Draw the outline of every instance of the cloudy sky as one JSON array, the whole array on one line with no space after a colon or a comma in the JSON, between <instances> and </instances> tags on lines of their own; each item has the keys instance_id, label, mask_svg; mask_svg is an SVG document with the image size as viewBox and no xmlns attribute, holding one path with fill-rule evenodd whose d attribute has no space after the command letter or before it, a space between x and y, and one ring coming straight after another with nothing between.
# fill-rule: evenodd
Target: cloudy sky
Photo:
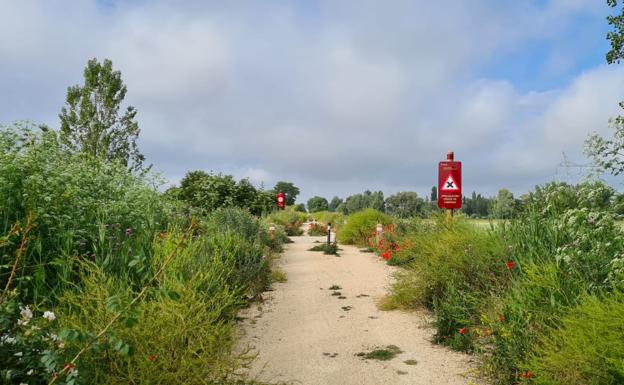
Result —
<instances>
[{"instance_id":1,"label":"cloudy sky","mask_svg":"<svg viewBox=\"0 0 624 385\"><path fill-rule=\"evenodd\" d=\"M591 130L609 135L608 118L619 113L618 101L624 100L624 66L605 65L608 8L603 0L566 0L336 1L244 1L0 0L0 123L27 119L56 127L67 86L81 83L83 69L89 57L110 58L128 86L127 102L137 108L141 132L141 149L155 168L175 184L188 170L199 169L229 173L271 187L278 180L290 180L302 189L301 202L314 195L343 196L369 189L391 193L410 189L426 195L437 179L437 163L452 149L464 166L464 193L475 190L491 195L504 186L519 194L546 181L576 177L559 166L563 151L572 162L587 163L582 154L583 141Z\"/></svg>"}]
</instances>

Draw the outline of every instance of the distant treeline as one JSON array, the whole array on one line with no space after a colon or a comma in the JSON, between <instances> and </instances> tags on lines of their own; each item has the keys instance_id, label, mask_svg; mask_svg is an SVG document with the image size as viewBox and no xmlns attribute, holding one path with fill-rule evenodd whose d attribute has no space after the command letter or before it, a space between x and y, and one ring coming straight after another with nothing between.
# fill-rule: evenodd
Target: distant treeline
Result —
<instances>
[{"instance_id":1,"label":"distant treeline","mask_svg":"<svg viewBox=\"0 0 624 385\"><path fill-rule=\"evenodd\" d=\"M397 217L405 218L417 216L424 217L441 210L437 207L437 188L433 185L430 195L423 198L415 192L409 191L396 193L385 198L382 191L371 192L367 190L362 193L351 195L345 199L335 196L329 202L325 197L316 196L309 199L307 203L307 211L311 213L321 211L339 212L347 215L368 208L372 208ZM525 205L526 201L530 199L530 194L524 194L517 198L507 188L501 188L495 197L488 197L476 192L462 198L462 208L460 212L469 217L480 219L509 219L519 214ZM624 194L619 194L611 187L603 186L604 195L602 199L610 200L613 213L624 219ZM564 183L559 183L563 191L578 188ZM302 203L299 210L303 210Z\"/></svg>"}]
</instances>

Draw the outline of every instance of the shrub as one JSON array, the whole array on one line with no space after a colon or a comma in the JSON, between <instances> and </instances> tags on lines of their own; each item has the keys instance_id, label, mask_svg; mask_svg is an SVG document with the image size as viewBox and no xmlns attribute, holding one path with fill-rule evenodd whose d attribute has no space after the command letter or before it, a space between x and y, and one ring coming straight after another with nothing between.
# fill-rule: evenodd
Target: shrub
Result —
<instances>
[{"instance_id":1,"label":"shrub","mask_svg":"<svg viewBox=\"0 0 624 385\"><path fill-rule=\"evenodd\" d=\"M55 131L36 132L26 126L0 129L0 200L6 203L0 206L0 231L4 234L9 233L11 226L25 222L27 215L34 217L30 245L19 268L16 285L24 302L43 301L73 278L72 256L94 260L111 273L139 280L143 274L138 271L144 264L132 264L132 259L149 260L149 246L154 236L166 228L169 222L174 221L175 205L162 197L156 188L158 180L151 175L136 176L121 165L90 159L80 154L72 154L62 149ZM0 246L0 285L4 286L8 275L6 267L17 246L13 241Z\"/></svg>"},{"instance_id":2,"label":"shrub","mask_svg":"<svg viewBox=\"0 0 624 385\"><path fill-rule=\"evenodd\" d=\"M346 244L352 244L361 247L366 246L370 235L375 229L378 223L385 225L392 223L392 218L389 216L373 209L365 209L365 210L352 214L347 218L347 222L340 230L337 235L340 242Z\"/></svg>"},{"instance_id":3,"label":"shrub","mask_svg":"<svg viewBox=\"0 0 624 385\"><path fill-rule=\"evenodd\" d=\"M298 236L303 234L303 230L300 228L303 222L307 219L307 214L295 211L290 208L286 210L281 210L273 213L267 217L267 222L282 226L287 236Z\"/></svg>"},{"instance_id":4,"label":"shrub","mask_svg":"<svg viewBox=\"0 0 624 385\"><path fill-rule=\"evenodd\" d=\"M319 223L311 223L308 229L308 235L311 236L323 236L327 235L327 226L325 226Z\"/></svg>"}]
</instances>

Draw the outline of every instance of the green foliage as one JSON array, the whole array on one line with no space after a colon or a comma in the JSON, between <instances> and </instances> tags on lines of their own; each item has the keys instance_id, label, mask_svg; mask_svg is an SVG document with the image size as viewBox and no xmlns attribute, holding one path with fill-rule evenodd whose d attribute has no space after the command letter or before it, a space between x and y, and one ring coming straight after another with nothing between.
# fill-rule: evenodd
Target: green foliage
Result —
<instances>
[{"instance_id":1,"label":"green foliage","mask_svg":"<svg viewBox=\"0 0 624 385\"><path fill-rule=\"evenodd\" d=\"M322 243L312 247L309 251L321 251L326 255L332 255L339 256L338 252L339 250L337 243L333 242L335 243L326 244L328 243Z\"/></svg>"},{"instance_id":2,"label":"green foliage","mask_svg":"<svg viewBox=\"0 0 624 385\"><path fill-rule=\"evenodd\" d=\"M346 225L345 223L337 234L339 242L346 244L352 244L361 247L366 246L370 235L375 229L378 223L385 225L392 223L392 218L385 214L374 209L366 209L350 215L347 219Z\"/></svg>"},{"instance_id":3,"label":"green foliage","mask_svg":"<svg viewBox=\"0 0 624 385\"><path fill-rule=\"evenodd\" d=\"M432 186L432 187L430 195L430 201L432 202L436 202L438 198L438 195L437 186Z\"/></svg>"},{"instance_id":4,"label":"green foliage","mask_svg":"<svg viewBox=\"0 0 624 385\"><path fill-rule=\"evenodd\" d=\"M84 71L84 86L75 85L68 88L67 92L66 105L62 109L60 116L61 124L62 142L70 148L76 150L81 151L95 158L101 158L107 161L115 161L136 170L140 169L145 157L139 152L137 141L140 131L135 118L137 112L134 107L129 106L123 115L119 116L119 110L127 92L119 71L113 71L111 61L106 59L100 64L96 58L89 60Z\"/></svg>"},{"instance_id":5,"label":"green foliage","mask_svg":"<svg viewBox=\"0 0 624 385\"><path fill-rule=\"evenodd\" d=\"M372 192L367 190L362 194L357 194L347 197L343 205L338 205L337 211L341 212L344 214L350 214L369 208L384 212L385 206L383 191Z\"/></svg>"},{"instance_id":6,"label":"green foliage","mask_svg":"<svg viewBox=\"0 0 624 385\"><path fill-rule=\"evenodd\" d=\"M580 303L562 318L558 327L550 329L540 341L537 348L524 367L535 373L535 383L542 385L609 385L622 383L624 379L624 345L622 320L624 319L624 296L620 291L603 298L588 295L581 299Z\"/></svg>"},{"instance_id":7,"label":"green foliage","mask_svg":"<svg viewBox=\"0 0 624 385\"><path fill-rule=\"evenodd\" d=\"M0 206L0 230L5 235L14 224L23 223L29 213L34 216L34 227L31 233L32 239L20 265L15 283L24 302L42 301L73 280L75 260L88 259L94 261L110 273L132 278L138 283L147 273L145 261L150 258L150 245L153 237L165 229L174 218L175 204L161 197L157 189L159 181L150 175L136 176L121 164L111 163L66 151L61 146L56 131L35 131L29 126L4 127L0 132L0 200L5 203ZM13 238L0 247L0 285L4 286L8 277L8 268L18 245Z\"/></svg>"},{"instance_id":8,"label":"green foliage","mask_svg":"<svg viewBox=\"0 0 624 385\"><path fill-rule=\"evenodd\" d=\"M516 219L488 229L474 227L456 216L451 223L441 217L435 225L396 222L396 240L401 247L391 260L408 261L408 269L402 273L392 288L392 295L382 304L386 308L427 306L435 312L436 341L460 350L475 350L483 353L484 368L496 384L523 383L558 384L571 383L613 384L620 382L622 350L619 344L607 347L613 339L609 334L615 324L604 323L605 313L619 316L621 308L614 307L624 281L624 244L621 228L614 222L613 206L618 197L610 187L598 182L588 182L575 186L557 183L548 184L523 197L523 208ZM588 319L593 328L581 323ZM596 354L594 346L606 355Z\"/></svg>"},{"instance_id":9,"label":"green foliage","mask_svg":"<svg viewBox=\"0 0 624 385\"><path fill-rule=\"evenodd\" d=\"M266 219L268 223L272 223L282 227L282 228L288 236L298 236L303 234L303 230L300 228L302 224L306 219L307 215L304 213L298 212L292 209L293 208L289 208L285 210L280 210L275 212L270 215Z\"/></svg>"},{"instance_id":10,"label":"green foliage","mask_svg":"<svg viewBox=\"0 0 624 385\"><path fill-rule=\"evenodd\" d=\"M274 193L279 193L281 192L285 194L285 203L290 206L295 204L296 199L300 192L299 188L297 188L292 182L278 181L273 189Z\"/></svg>"},{"instance_id":11,"label":"green foliage","mask_svg":"<svg viewBox=\"0 0 624 385\"><path fill-rule=\"evenodd\" d=\"M494 202L492 213L495 218L502 219L509 219L513 217L515 209L515 201L512 193L507 189L503 188L498 191L497 199Z\"/></svg>"},{"instance_id":12,"label":"green foliage","mask_svg":"<svg viewBox=\"0 0 624 385\"><path fill-rule=\"evenodd\" d=\"M470 198L465 197L463 198L462 213L469 217L476 218L488 218L493 211L493 208L495 201L493 198L487 198L482 196L473 191L473 192Z\"/></svg>"},{"instance_id":13,"label":"green foliage","mask_svg":"<svg viewBox=\"0 0 624 385\"><path fill-rule=\"evenodd\" d=\"M420 232L410 233L397 241L402 245L399 255L410 255L411 263L408 270L401 274L399 280L392 286L392 294L386 307L410 308L417 306L425 306L435 311L436 341L445 343L462 350L472 349L472 342L467 334L459 334L460 329L470 327L479 321L479 310L491 294L507 286L510 277L505 264L508 259L503 239L497 234L475 227L459 218L450 222L441 215L434 226L422 227Z\"/></svg>"},{"instance_id":14,"label":"green foliage","mask_svg":"<svg viewBox=\"0 0 624 385\"><path fill-rule=\"evenodd\" d=\"M424 200L418 196L416 192L400 192L388 197L385 201L385 209L388 214L401 218L407 218L419 215L423 215L424 211Z\"/></svg>"},{"instance_id":15,"label":"green foliage","mask_svg":"<svg viewBox=\"0 0 624 385\"><path fill-rule=\"evenodd\" d=\"M275 201L272 193L257 189L250 183L248 179L242 179L238 182L230 175L207 173L203 171L192 171L187 173L181 182L179 190L175 191L175 196L185 202L194 210L202 214L208 213L219 208L230 207L247 208L253 215L260 215L271 212L275 209Z\"/></svg>"},{"instance_id":16,"label":"green foliage","mask_svg":"<svg viewBox=\"0 0 624 385\"><path fill-rule=\"evenodd\" d=\"M294 205L294 209L295 211L303 213L307 213L307 211L304 204L302 203Z\"/></svg>"},{"instance_id":17,"label":"green foliage","mask_svg":"<svg viewBox=\"0 0 624 385\"><path fill-rule=\"evenodd\" d=\"M337 196L334 196L328 205L328 211L333 212L337 210L338 206L340 206L343 202L343 200Z\"/></svg>"},{"instance_id":18,"label":"green foliage","mask_svg":"<svg viewBox=\"0 0 624 385\"><path fill-rule=\"evenodd\" d=\"M327 211L328 209L328 203L327 199L322 197L316 196L314 196L307 201L307 207L309 212L312 213L322 211Z\"/></svg>"},{"instance_id":19,"label":"green foliage","mask_svg":"<svg viewBox=\"0 0 624 385\"><path fill-rule=\"evenodd\" d=\"M324 225L320 223L311 223L309 226L308 231L308 235L311 236L322 236L327 235L327 230L328 232L327 226Z\"/></svg>"},{"instance_id":20,"label":"green foliage","mask_svg":"<svg viewBox=\"0 0 624 385\"><path fill-rule=\"evenodd\" d=\"M338 212L321 211L315 213L312 215L315 220L322 223L326 225L331 224L333 231L339 231L346 219L344 215Z\"/></svg>"}]
</instances>

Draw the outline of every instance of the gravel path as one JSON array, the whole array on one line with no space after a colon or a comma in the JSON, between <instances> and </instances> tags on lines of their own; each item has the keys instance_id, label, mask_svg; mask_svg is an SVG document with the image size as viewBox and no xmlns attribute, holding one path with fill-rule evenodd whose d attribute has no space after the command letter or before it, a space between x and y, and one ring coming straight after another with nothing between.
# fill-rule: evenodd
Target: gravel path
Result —
<instances>
[{"instance_id":1,"label":"gravel path","mask_svg":"<svg viewBox=\"0 0 624 385\"><path fill-rule=\"evenodd\" d=\"M323 237L292 237L295 243L288 245L278 263L288 278L287 283L274 284L274 291L264 293L265 302L251 307L240 314L243 318L241 346L251 346L258 355L250 370L250 374L264 381L311 385L422 384L441 385L472 384L466 375L472 368L471 357L431 344L432 329L422 327L426 322L425 313L385 312L377 309L375 302L384 295L394 270L373 254L360 252L356 247L342 246L341 257L329 256L307 250ZM364 359L355 354L394 344L403 352L388 361ZM333 285L338 285L342 299L329 288Z\"/></svg>"}]
</instances>

